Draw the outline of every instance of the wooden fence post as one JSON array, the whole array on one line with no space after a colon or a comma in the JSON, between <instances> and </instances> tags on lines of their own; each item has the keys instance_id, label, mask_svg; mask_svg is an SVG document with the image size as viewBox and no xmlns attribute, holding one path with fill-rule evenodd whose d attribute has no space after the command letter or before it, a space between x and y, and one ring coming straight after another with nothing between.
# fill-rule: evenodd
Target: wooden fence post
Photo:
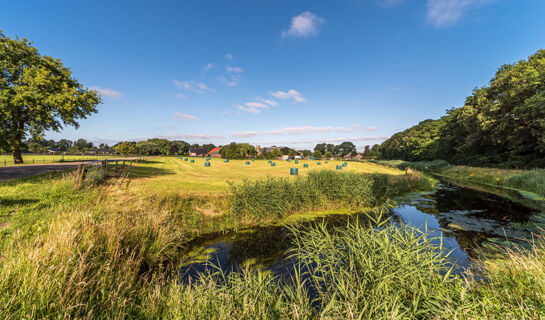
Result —
<instances>
[{"instance_id":1,"label":"wooden fence post","mask_svg":"<svg viewBox=\"0 0 545 320\"><path fill-rule=\"evenodd\" d=\"M82 186L83 184L83 180L85 169L85 164L78 164L78 165L74 178L74 182L73 187L75 190L79 190Z\"/></svg>"}]
</instances>

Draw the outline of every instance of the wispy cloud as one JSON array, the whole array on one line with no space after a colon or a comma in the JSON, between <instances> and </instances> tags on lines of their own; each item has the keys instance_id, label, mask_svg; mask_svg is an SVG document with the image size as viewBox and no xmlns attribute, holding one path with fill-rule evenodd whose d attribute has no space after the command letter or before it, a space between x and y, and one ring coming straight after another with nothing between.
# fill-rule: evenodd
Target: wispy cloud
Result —
<instances>
[{"instance_id":1,"label":"wispy cloud","mask_svg":"<svg viewBox=\"0 0 545 320\"><path fill-rule=\"evenodd\" d=\"M217 79L229 87L232 87L237 86L240 82L240 76L237 74L232 74L228 77L222 76Z\"/></svg>"},{"instance_id":2,"label":"wispy cloud","mask_svg":"<svg viewBox=\"0 0 545 320\"><path fill-rule=\"evenodd\" d=\"M211 63L206 63L208 64L204 65L202 69L204 73L208 72L210 70L215 67L215 65Z\"/></svg>"},{"instance_id":3,"label":"wispy cloud","mask_svg":"<svg viewBox=\"0 0 545 320\"><path fill-rule=\"evenodd\" d=\"M176 98L183 99L187 98L188 97L181 93L176 93L175 96Z\"/></svg>"},{"instance_id":4,"label":"wispy cloud","mask_svg":"<svg viewBox=\"0 0 545 320\"><path fill-rule=\"evenodd\" d=\"M232 73L242 73L245 71L242 68L236 67L227 66L226 69L227 72Z\"/></svg>"},{"instance_id":5,"label":"wispy cloud","mask_svg":"<svg viewBox=\"0 0 545 320\"><path fill-rule=\"evenodd\" d=\"M225 53L225 58L228 60L233 60L233 55L229 53L227 53L226 55Z\"/></svg>"},{"instance_id":6,"label":"wispy cloud","mask_svg":"<svg viewBox=\"0 0 545 320\"><path fill-rule=\"evenodd\" d=\"M231 137L236 137L243 138L255 136L260 134L259 133L254 131L244 131L246 132L241 132L232 134Z\"/></svg>"},{"instance_id":7,"label":"wispy cloud","mask_svg":"<svg viewBox=\"0 0 545 320\"><path fill-rule=\"evenodd\" d=\"M299 126L297 127L291 127L274 130L264 133L267 134L280 135L284 135L288 134L295 135L305 134L319 132L331 132L335 131L340 132L349 132L353 131L349 128L324 126L319 127L305 126Z\"/></svg>"},{"instance_id":8,"label":"wispy cloud","mask_svg":"<svg viewBox=\"0 0 545 320\"><path fill-rule=\"evenodd\" d=\"M260 101L267 104L271 106L275 106L279 103L273 100L265 99L260 97L256 97L256 100Z\"/></svg>"},{"instance_id":9,"label":"wispy cloud","mask_svg":"<svg viewBox=\"0 0 545 320\"><path fill-rule=\"evenodd\" d=\"M107 97L115 99L121 99L122 97L122 93L118 91L108 88L102 88L95 86L89 87L91 88L89 89L97 91L100 94Z\"/></svg>"},{"instance_id":10,"label":"wispy cloud","mask_svg":"<svg viewBox=\"0 0 545 320\"><path fill-rule=\"evenodd\" d=\"M326 21L324 19L317 16L313 13L309 11L307 11L296 16L292 17L291 22L289 29L282 32L281 36L284 38L291 37L295 38L299 37L306 38L318 35L320 26Z\"/></svg>"},{"instance_id":11,"label":"wispy cloud","mask_svg":"<svg viewBox=\"0 0 545 320\"><path fill-rule=\"evenodd\" d=\"M171 135L167 136L161 135L155 136L158 138L163 139L167 139L171 140L176 139L195 139L204 140L217 139L221 139L225 137L223 135L205 134L201 134L195 133L197 134L183 134Z\"/></svg>"},{"instance_id":12,"label":"wispy cloud","mask_svg":"<svg viewBox=\"0 0 545 320\"><path fill-rule=\"evenodd\" d=\"M290 89L286 92L280 91L272 92L271 95L272 96L279 99L291 99L295 101L296 102L306 102L306 100L303 95L299 92L293 89Z\"/></svg>"},{"instance_id":13,"label":"wispy cloud","mask_svg":"<svg viewBox=\"0 0 545 320\"><path fill-rule=\"evenodd\" d=\"M205 83L201 82L193 81L183 81L173 80L173 83L177 86L183 89L192 91L196 92L200 94L203 94L207 92L214 92L214 90L208 87Z\"/></svg>"},{"instance_id":14,"label":"wispy cloud","mask_svg":"<svg viewBox=\"0 0 545 320\"><path fill-rule=\"evenodd\" d=\"M427 20L436 27L444 27L452 25L459 21L469 9L494 1L495 0L427 0Z\"/></svg>"},{"instance_id":15,"label":"wispy cloud","mask_svg":"<svg viewBox=\"0 0 545 320\"><path fill-rule=\"evenodd\" d=\"M379 131L380 129L376 127L371 126L367 127L361 124L351 124L350 127L356 129L366 131Z\"/></svg>"},{"instance_id":16,"label":"wispy cloud","mask_svg":"<svg viewBox=\"0 0 545 320\"><path fill-rule=\"evenodd\" d=\"M178 112L175 112L171 117L172 120L197 120L198 118L192 115L182 113Z\"/></svg>"}]
</instances>

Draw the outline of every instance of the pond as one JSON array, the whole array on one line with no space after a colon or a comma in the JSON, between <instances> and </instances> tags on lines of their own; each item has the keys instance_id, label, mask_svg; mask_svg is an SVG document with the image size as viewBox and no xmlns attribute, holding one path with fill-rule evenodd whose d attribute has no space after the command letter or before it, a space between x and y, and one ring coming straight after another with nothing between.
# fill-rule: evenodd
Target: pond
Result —
<instances>
[{"instance_id":1,"label":"pond","mask_svg":"<svg viewBox=\"0 0 545 320\"><path fill-rule=\"evenodd\" d=\"M494 244L509 245L512 241L521 244L524 238L529 238L541 226L545 225L545 219L542 214L543 202L527 203L512 196L506 197L503 190L463 187L443 180L433 192L412 193L396 199L397 205L392 211L392 219L402 221L434 236L442 235L442 243L448 250L452 250L451 256L457 266L456 271L460 272L471 265L471 259L487 252L493 253ZM252 229L227 235L210 235L197 240L180 270L181 281L196 277L200 273L220 267L226 273L238 270L244 263L256 263L278 275L288 274L294 262L289 259L286 253L291 244L289 227L279 226L272 226ZM329 225L341 225L352 215L332 215L324 218Z\"/></svg>"}]
</instances>

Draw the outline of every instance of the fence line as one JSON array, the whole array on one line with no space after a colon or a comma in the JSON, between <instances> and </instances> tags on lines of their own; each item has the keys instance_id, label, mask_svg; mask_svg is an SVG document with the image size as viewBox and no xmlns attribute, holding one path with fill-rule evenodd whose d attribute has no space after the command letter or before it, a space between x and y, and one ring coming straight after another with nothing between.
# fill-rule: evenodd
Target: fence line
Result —
<instances>
[{"instance_id":1,"label":"fence line","mask_svg":"<svg viewBox=\"0 0 545 320\"><path fill-rule=\"evenodd\" d=\"M120 168L133 167L133 162L137 163L144 160L143 156L142 158L120 159L113 159L93 161L88 162L79 164L76 171L74 178L74 182L73 186L76 190L81 188L86 185L95 184L105 178L108 174L108 163L115 163L114 171L116 171Z\"/></svg>"}]
</instances>

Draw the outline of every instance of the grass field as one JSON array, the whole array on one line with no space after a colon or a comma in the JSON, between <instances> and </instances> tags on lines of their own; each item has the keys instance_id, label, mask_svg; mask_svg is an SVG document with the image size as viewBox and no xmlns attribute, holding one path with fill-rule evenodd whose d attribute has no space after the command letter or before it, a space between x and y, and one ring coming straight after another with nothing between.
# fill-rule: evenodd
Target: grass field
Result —
<instances>
[{"instance_id":1,"label":"grass field","mask_svg":"<svg viewBox=\"0 0 545 320\"><path fill-rule=\"evenodd\" d=\"M98 156L88 155L47 155L23 154L23 165L34 164L43 164L59 162L96 160L116 158L120 158L122 156L114 155L110 155L106 156L102 155ZM13 155L0 155L0 166L10 165L14 165L13 159Z\"/></svg>"},{"instance_id":2,"label":"grass field","mask_svg":"<svg viewBox=\"0 0 545 320\"><path fill-rule=\"evenodd\" d=\"M373 164L350 162L338 175L334 169L340 162L330 162L317 167L317 161L295 162L277 161L274 168L265 161L256 161L247 166L244 161L212 159L210 167L204 167L204 159L195 159L194 163L170 157L151 158L131 169L130 180L119 177L77 191L72 189L73 173L59 172L0 183L0 319L44 318L49 319L85 318L114 319L319 319L358 318L391 319L536 319L545 316L544 244L540 239L530 252L508 251L504 260L483 262L484 281L450 277L443 251L431 245L426 235L415 229L388 223L388 216L374 224L357 223L330 232L321 226L308 229L292 227L298 240L291 253L303 262L290 283L280 284L271 274L249 269L244 274L206 275L190 284L181 284L176 280L180 259L192 240L201 235L254 225L257 215L273 215L277 219L305 214L311 209L322 210L331 202L354 210L365 209L365 205L386 203L385 195L430 188L429 180L420 174L404 175L401 171ZM289 167L300 167L300 178L289 176ZM311 300L308 288L317 294L319 300Z\"/></svg>"},{"instance_id":3,"label":"grass field","mask_svg":"<svg viewBox=\"0 0 545 320\"><path fill-rule=\"evenodd\" d=\"M324 161L305 160L298 163L276 160L274 168L265 160L256 160L247 165L245 160L231 160L226 164L223 159L212 158L210 167L204 167L204 158L188 158L188 162L174 157L153 158L146 167L141 167L134 172L133 177L138 178L148 177L144 180L136 179L133 183L134 187L156 190L168 190L180 193L201 195L228 190L228 181L237 183L245 179L264 179L268 177L290 177L290 168L299 168L299 175L305 175L310 171L323 169L336 170L336 165L341 165L344 161L328 161L327 165ZM347 166L342 168L342 172L373 173L378 173L394 175L402 174L402 171L370 163L358 162L348 162ZM308 164L309 168L304 168L304 163ZM196 161L191 164L190 159ZM321 161L321 165L316 164Z\"/></svg>"}]
</instances>

